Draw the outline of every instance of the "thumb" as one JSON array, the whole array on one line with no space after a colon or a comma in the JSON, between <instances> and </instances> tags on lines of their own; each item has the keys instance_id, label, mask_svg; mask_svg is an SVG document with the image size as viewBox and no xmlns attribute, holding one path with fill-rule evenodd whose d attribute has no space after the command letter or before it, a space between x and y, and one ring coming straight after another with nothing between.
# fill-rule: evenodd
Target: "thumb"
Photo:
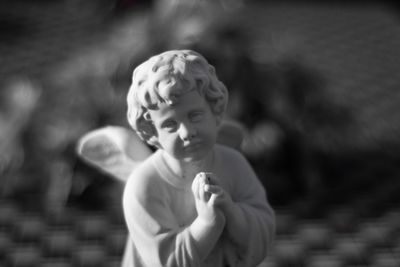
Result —
<instances>
[{"instance_id":1,"label":"thumb","mask_svg":"<svg viewBox=\"0 0 400 267\"><path fill-rule=\"evenodd\" d=\"M221 189L220 189L216 192L211 194L209 201L209 204L213 206L217 204L218 200L218 199L222 194L223 193Z\"/></svg>"},{"instance_id":2,"label":"thumb","mask_svg":"<svg viewBox=\"0 0 400 267\"><path fill-rule=\"evenodd\" d=\"M209 193L213 194L220 195L223 193L221 188L219 186L208 184L207 183L204 187L204 190Z\"/></svg>"}]
</instances>

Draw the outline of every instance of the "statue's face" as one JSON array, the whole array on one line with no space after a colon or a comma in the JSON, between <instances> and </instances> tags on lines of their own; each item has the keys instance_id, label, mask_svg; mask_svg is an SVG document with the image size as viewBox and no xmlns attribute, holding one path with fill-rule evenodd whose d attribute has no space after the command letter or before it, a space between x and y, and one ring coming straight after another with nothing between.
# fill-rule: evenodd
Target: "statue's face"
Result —
<instances>
[{"instance_id":1,"label":"statue's face","mask_svg":"<svg viewBox=\"0 0 400 267\"><path fill-rule=\"evenodd\" d=\"M157 140L160 147L173 157L181 161L190 162L202 160L206 157L213 147L216 141L218 128L218 121L212 112L209 105L201 95L196 90L192 90L179 96L178 101L173 105L169 105L165 103L159 104L159 109L155 110L149 110L150 117L153 122L157 132Z\"/></svg>"}]
</instances>

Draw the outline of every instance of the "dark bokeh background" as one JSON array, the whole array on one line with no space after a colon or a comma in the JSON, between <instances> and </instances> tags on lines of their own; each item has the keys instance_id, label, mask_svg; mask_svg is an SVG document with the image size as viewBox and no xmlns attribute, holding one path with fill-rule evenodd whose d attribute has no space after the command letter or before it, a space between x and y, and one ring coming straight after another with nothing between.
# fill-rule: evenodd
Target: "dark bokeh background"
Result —
<instances>
[{"instance_id":1,"label":"dark bokeh background","mask_svg":"<svg viewBox=\"0 0 400 267\"><path fill-rule=\"evenodd\" d=\"M127 126L125 98L133 68L148 57L168 49L191 48L200 52L216 67L217 73L230 90L228 117L243 123L245 137L242 151L251 162L268 192L268 196L277 213L277 238L267 266L400 266L400 139L400 75L400 15L398 5L390 2L338 1L174 1L104 0L88 1L78 0L64 1L2 0L0 7L0 266L119 266L126 237L126 231L121 210L122 185L79 160L75 153L76 140L90 130L107 125Z\"/></svg>"}]
</instances>

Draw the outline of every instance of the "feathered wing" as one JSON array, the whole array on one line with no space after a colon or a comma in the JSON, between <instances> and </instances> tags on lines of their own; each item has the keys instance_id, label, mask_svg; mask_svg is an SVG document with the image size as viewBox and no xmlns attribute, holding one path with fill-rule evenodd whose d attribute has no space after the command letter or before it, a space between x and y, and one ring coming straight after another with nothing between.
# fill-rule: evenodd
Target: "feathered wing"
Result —
<instances>
[{"instance_id":1,"label":"feathered wing","mask_svg":"<svg viewBox=\"0 0 400 267\"><path fill-rule=\"evenodd\" d=\"M87 133L79 139L76 148L78 156L90 165L124 183L126 182L132 171L152 153L149 147L137 136L135 132L126 128L117 126L109 126L100 128Z\"/></svg>"}]
</instances>

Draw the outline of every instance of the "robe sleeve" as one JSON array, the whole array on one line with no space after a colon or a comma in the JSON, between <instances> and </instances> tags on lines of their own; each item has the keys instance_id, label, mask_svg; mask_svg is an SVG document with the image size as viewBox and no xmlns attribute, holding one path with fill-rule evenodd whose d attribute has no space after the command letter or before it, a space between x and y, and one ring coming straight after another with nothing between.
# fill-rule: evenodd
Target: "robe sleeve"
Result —
<instances>
[{"instance_id":1,"label":"robe sleeve","mask_svg":"<svg viewBox=\"0 0 400 267\"><path fill-rule=\"evenodd\" d=\"M168 197L162 185L163 181L159 182L154 182L154 177L143 179L139 177L131 177L126 185L123 198L123 205L125 217L130 236L134 245L135 253L138 253L143 266L161 266L165 267L170 266L201 266L202 260L199 256L205 253L198 251L198 242L202 240L206 242L210 242L210 247L215 245L222 233L224 225L218 222L212 222L205 224L195 219L191 225L179 225L172 211ZM156 180L161 180L158 176ZM133 175L142 175L137 173Z\"/></svg>"},{"instance_id":2,"label":"robe sleeve","mask_svg":"<svg viewBox=\"0 0 400 267\"><path fill-rule=\"evenodd\" d=\"M235 164L230 166L237 166L230 175L232 192L231 193L232 200L240 209L245 219L247 226L245 230L248 237L245 247L246 251L239 251L232 243L227 245L228 250L226 253L228 256L228 261L233 266L256 266L264 260L272 245L275 234L275 215L273 210L268 203L265 190L252 168L245 158L240 154L236 152L234 160Z\"/></svg>"}]
</instances>

